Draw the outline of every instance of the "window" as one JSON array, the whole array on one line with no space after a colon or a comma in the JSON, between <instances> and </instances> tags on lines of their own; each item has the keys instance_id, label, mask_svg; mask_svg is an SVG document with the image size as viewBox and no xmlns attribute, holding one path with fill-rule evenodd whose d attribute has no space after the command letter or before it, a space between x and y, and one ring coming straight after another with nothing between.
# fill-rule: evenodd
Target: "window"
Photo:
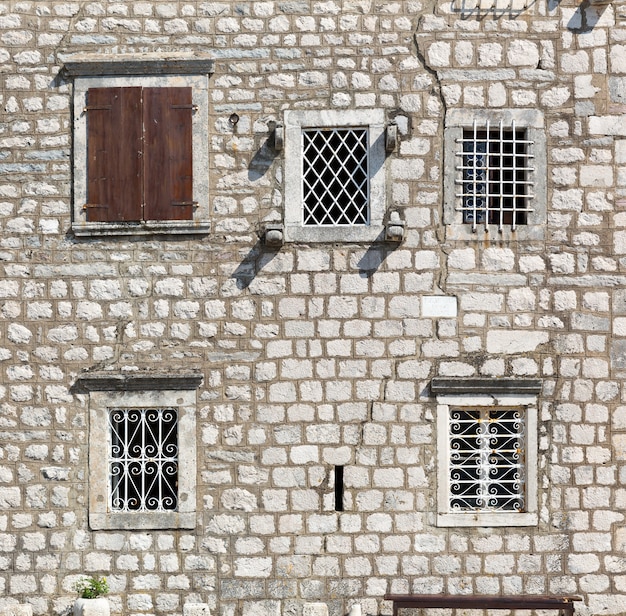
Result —
<instances>
[{"instance_id":1,"label":"window","mask_svg":"<svg viewBox=\"0 0 626 616\"><path fill-rule=\"evenodd\" d=\"M109 476L109 503L111 511L176 511L178 504L178 410L175 406L167 408L116 408L108 410L109 430L108 452Z\"/></svg>"},{"instance_id":2,"label":"window","mask_svg":"<svg viewBox=\"0 0 626 616\"><path fill-rule=\"evenodd\" d=\"M537 239L543 237L545 224L545 139L542 114L534 110L487 111L481 110L452 110L447 114L445 145L446 164L444 220L448 237L456 239L490 235L496 238Z\"/></svg>"},{"instance_id":3,"label":"window","mask_svg":"<svg viewBox=\"0 0 626 616\"><path fill-rule=\"evenodd\" d=\"M471 380L451 382L445 379L435 379L433 389L437 392L438 498L438 526L524 526L537 524L537 438L536 381L532 382L525 393L523 384L516 380L481 382Z\"/></svg>"},{"instance_id":4,"label":"window","mask_svg":"<svg viewBox=\"0 0 626 616\"><path fill-rule=\"evenodd\" d=\"M449 494L447 507L452 512L509 511L523 511L525 507L525 482L526 478L525 463L525 419L523 409L449 408L448 437L449 460L448 475Z\"/></svg>"},{"instance_id":5,"label":"window","mask_svg":"<svg viewBox=\"0 0 626 616\"><path fill-rule=\"evenodd\" d=\"M385 141L384 114L382 110L358 110L350 112L326 111L285 111L285 240L290 241L362 241L379 239L383 233L383 219L385 208L385 181L384 177Z\"/></svg>"},{"instance_id":6,"label":"window","mask_svg":"<svg viewBox=\"0 0 626 616\"><path fill-rule=\"evenodd\" d=\"M530 175L532 171L530 149L532 142L528 140L525 129L505 129L501 121L498 129L494 130L488 125L480 130L475 122L472 129L464 129L460 143L462 151L461 167L463 176L458 182L464 223L471 224L473 229L479 224L496 225L500 231L506 223L513 229L517 226L526 224L528 213L532 211L531 207L533 195L529 190L531 186Z\"/></svg>"},{"instance_id":7,"label":"window","mask_svg":"<svg viewBox=\"0 0 626 616\"><path fill-rule=\"evenodd\" d=\"M87 189L87 203L83 206L87 221L124 222L138 222L148 220L192 220L194 204L192 190L192 160L191 123L193 111L191 88L166 88L113 87L109 88L90 88L87 93Z\"/></svg>"},{"instance_id":8,"label":"window","mask_svg":"<svg viewBox=\"0 0 626 616\"><path fill-rule=\"evenodd\" d=\"M348 129L307 129L302 131L303 141L303 172L302 176L303 196L303 226L316 226L367 225L369 221L368 133L367 129L350 128Z\"/></svg>"},{"instance_id":9,"label":"window","mask_svg":"<svg viewBox=\"0 0 626 616\"><path fill-rule=\"evenodd\" d=\"M203 69L209 71L213 65L181 61L109 62L66 63L66 72L74 77L74 200L72 229L77 236L94 234L117 235L166 233L171 234L206 233L208 229L208 75L190 73Z\"/></svg>"},{"instance_id":10,"label":"window","mask_svg":"<svg viewBox=\"0 0 626 616\"><path fill-rule=\"evenodd\" d=\"M184 377L162 376L120 376L90 374L81 376L80 384L89 394L89 520L91 529L145 529L194 528L196 524L196 443L195 390L200 382L200 377L193 375Z\"/></svg>"}]
</instances>

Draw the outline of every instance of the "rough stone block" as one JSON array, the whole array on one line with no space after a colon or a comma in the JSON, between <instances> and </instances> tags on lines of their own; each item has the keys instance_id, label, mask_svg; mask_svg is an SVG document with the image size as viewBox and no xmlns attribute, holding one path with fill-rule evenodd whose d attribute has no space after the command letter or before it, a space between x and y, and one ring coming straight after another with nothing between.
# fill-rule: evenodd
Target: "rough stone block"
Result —
<instances>
[{"instance_id":1,"label":"rough stone block","mask_svg":"<svg viewBox=\"0 0 626 616\"><path fill-rule=\"evenodd\" d=\"M10 605L5 607L0 607L0 616L33 616L33 608L31 604L18 604L14 605Z\"/></svg>"}]
</instances>

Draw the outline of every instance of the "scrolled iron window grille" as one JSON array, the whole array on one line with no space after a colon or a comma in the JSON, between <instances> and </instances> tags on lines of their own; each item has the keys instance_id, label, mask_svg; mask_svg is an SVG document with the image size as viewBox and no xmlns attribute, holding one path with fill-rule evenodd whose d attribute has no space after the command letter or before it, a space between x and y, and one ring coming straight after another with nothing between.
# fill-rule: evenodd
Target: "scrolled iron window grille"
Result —
<instances>
[{"instance_id":1,"label":"scrolled iron window grille","mask_svg":"<svg viewBox=\"0 0 626 616\"><path fill-rule=\"evenodd\" d=\"M109 447L110 510L122 512L172 511L178 508L178 412L176 408L125 408L109 410L110 449Z\"/></svg>"},{"instance_id":2,"label":"scrolled iron window grille","mask_svg":"<svg viewBox=\"0 0 626 616\"><path fill-rule=\"evenodd\" d=\"M519 409L450 409L449 434L450 463L449 468L449 507L451 512L497 511L525 512L525 424L523 412Z\"/></svg>"},{"instance_id":3,"label":"scrolled iron window grille","mask_svg":"<svg viewBox=\"0 0 626 616\"><path fill-rule=\"evenodd\" d=\"M302 131L303 145L303 225L308 226L343 226L366 225L370 222L369 202L368 139L368 130L364 128L335 128L333 129L307 129Z\"/></svg>"},{"instance_id":4,"label":"scrolled iron window grille","mask_svg":"<svg viewBox=\"0 0 626 616\"><path fill-rule=\"evenodd\" d=\"M509 127L505 127L501 121L497 127L491 127L488 121L483 127L474 122L473 127L464 129L461 138L456 141L461 147L456 153L461 163L456 167L461 173L457 183L462 190L455 195L460 199L460 206L465 224L471 224L474 231L479 224L488 229L488 225L497 225L500 231L507 224L514 231L517 225L526 225L528 221L528 214L534 211L531 206L534 168L532 164L533 155L531 150L534 142L528 138L526 129L516 127L515 122Z\"/></svg>"}]
</instances>

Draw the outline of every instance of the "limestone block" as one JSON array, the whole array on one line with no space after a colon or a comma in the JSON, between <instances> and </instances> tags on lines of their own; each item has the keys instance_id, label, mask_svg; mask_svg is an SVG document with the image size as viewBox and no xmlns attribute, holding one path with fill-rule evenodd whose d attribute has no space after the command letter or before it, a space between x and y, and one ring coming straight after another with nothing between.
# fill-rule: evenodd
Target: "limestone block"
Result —
<instances>
[{"instance_id":1,"label":"limestone block","mask_svg":"<svg viewBox=\"0 0 626 616\"><path fill-rule=\"evenodd\" d=\"M580 168L580 182L582 186L605 187L611 187L614 182L613 170L605 165L587 165Z\"/></svg>"},{"instance_id":2,"label":"limestone block","mask_svg":"<svg viewBox=\"0 0 626 616\"><path fill-rule=\"evenodd\" d=\"M423 316L432 317L457 317L457 298L453 296L424 296L422 299L422 308Z\"/></svg>"},{"instance_id":3,"label":"limestone block","mask_svg":"<svg viewBox=\"0 0 626 616\"><path fill-rule=\"evenodd\" d=\"M303 607L303 616L328 616L328 606L324 603L305 603Z\"/></svg>"},{"instance_id":4,"label":"limestone block","mask_svg":"<svg viewBox=\"0 0 626 616\"><path fill-rule=\"evenodd\" d=\"M264 600L266 601L245 601L244 603L242 612L243 616L280 616L281 612L280 601Z\"/></svg>"},{"instance_id":5,"label":"limestone block","mask_svg":"<svg viewBox=\"0 0 626 616\"><path fill-rule=\"evenodd\" d=\"M505 331L491 330L487 336L487 350L491 353L498 353L513 354L534 351L540 345L548 342L549 337L547 332L532 332L524 330L515 331L513 330Z\"/></svg>"},{"instance_id":6,"label":"limestone block","mask_svg":"<svg viewBox=\"0 0 626 616\"><path fill-rule=\"evenodd\" d=\"M33 616L33 612L32 605L28 604L17 604L7 606L0 609L0 616Z\"/></svg>"},{"instance_id":7,"label":"limestone block","mask_svg":"<svg viewBox=\"0 0 626 616\"><path fill-rule=\"evenodd\" d=\"M200 603L186 603L183 607L183 616L211 616L209 606L208 604Z\"/></svg>"},{"instance_id":8,"label":"limestone block","mask_svg":"<svg viewBox=\"0 0 626 616\"><path fill-rule=\"evenodd\" d=\"M539 60L539 51L536 44L531 41L515 40L511 42L507 55L507 58L510 64L514 66L531 66L536 67Z\"/></svg>"},{"instance_id":9,"label":"limestone block","mask_svg":"<svg viewBox=\"0 0 626 616\"><path fill-rule=\"evenodd\" d=\"M431 65L439 67L448 66L450 65L450 56L451 50L449 42L439 41L431 45L428 51L428 58Z\"/></svg>"}]
</instances>

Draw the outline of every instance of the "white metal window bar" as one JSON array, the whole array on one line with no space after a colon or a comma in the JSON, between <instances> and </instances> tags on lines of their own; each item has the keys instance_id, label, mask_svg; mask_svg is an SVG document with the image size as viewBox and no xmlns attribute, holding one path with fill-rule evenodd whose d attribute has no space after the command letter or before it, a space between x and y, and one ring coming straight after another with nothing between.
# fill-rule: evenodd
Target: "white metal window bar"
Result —
<instances>
[{"instance_id":1,"label":"white metal window bar","mask_svg":"<svg viewBox=\"0 0 626 616\"><path fill-rule=\"evenodd\" d=\"M534 210L531 206L534 168L531 163L533 158L532 149L533 141L527 138L527 130L516 128L514 120L510 128L504 127L502 120L496 128L492 128L489 122L480 127L475 120L472 128L464 129L461 138L456 140L462 147L455 153L462 163L456 169L461 172L456 182L461 188L461 192L455 194L460 200L463 222L472 225L472 231L476 231L477 224L483 224L487 232L490 224L496 224L500 232L506 224L514 231L517 225L527 225L527 215Z\"/></svg>"},{"instance_id":2,"label":"white metal window bar","mask_svg":"<svg viewBox=\"0 0 626 616\"><path fill-rule=\"evenodd\" d=\"M364 128L335 128L331 129L306 129L302 131L303 145L303 172L302 176L303 198L303 224L307 226L349 226L369 224L369 209L368 130Z\"/></svg>"},{"instance_id":3,"label":"white metal window bar","mask_svg":"<svg viewBox=\"0 0 626 616\"><path fill-rule=\"evenodd\" d=\"M109 504L111 511L169 511L176 510L178 503L178 411L174 408L125 408L109 410L110 449L109 470L110 485L109 496L110 500Z\"/></svg>"},{"instance_id":4,"label":"white metal window bar","mask_svg":"<svg viewBox=\"0 0 626 616\"><path fill-rule=\"evenodd\" d=\"M523 412L519 409L458 409L450 409L449 438L450 455L449 474L449 508L451 512L494 511L516 511L521 512L525 510L525 484L526 480L525 457L525 424Z\"/></svg>"}]
</instances>

